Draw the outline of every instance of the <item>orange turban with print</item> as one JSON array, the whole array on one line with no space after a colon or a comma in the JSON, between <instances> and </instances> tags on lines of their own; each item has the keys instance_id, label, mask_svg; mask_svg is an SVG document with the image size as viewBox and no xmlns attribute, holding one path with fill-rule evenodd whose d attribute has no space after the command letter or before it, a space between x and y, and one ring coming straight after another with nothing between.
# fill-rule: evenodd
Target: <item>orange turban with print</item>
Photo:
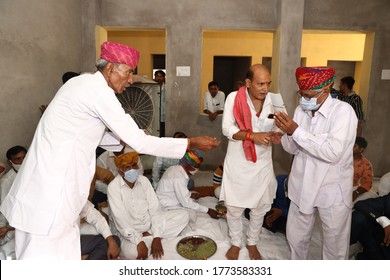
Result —
<instances>
[{"instance_id":1,"label":"orange turban with print","mask_svg":"<svg viewBox=\"0 0 390 280\"><path fill-rule=\"evenodd\" d=\"M118 43L108 42L104 42L101 46L101 53L100 58L101 58L114 63L118 63L125 64L129 66L134 69L136 68L140 55L140 53L135 49Z\"/></svg>"},{"instance_id":2,"label":"orange turban with print","mask_svg":"<svg viewBox=\"0 0 390 280\"><path fill-rule=\"evenodd\" d=\"M321 67L300 67L296 69L296 80L300 90L312 90L323 89L324 87L328 87L334 82L335 76L335 71L333 68Z\"/></svg>"},{"instance_id":3,"label":"orange turban with print","mask_svg":"<svg viewBox=\"0 0 390 280\"><path fill-rule=\"evenodd\" d=\"M120 169L124 166L130 163L138 163L139 158L138 157L138 153L134 152L129 152L115 157L114 162L118 169Z\"/></svg>"}]
</instances>

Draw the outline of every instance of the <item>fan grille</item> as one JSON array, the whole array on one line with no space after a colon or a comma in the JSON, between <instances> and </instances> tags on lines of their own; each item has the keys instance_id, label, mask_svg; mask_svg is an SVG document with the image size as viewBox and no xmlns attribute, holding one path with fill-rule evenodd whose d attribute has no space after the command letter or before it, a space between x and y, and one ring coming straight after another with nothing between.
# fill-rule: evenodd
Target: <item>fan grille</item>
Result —
<instances>
[{"instance_id":1,"label":"fan grille","mask_svg":"<svg viewBox=\"0 0 390 280\"><path fill-rule=\"evenodd\" d=\"M148 94L141 88L137 86L132 85L125 90L122 94L117 94L117 97L126 113L131 115L134 120L141 129L146 129L150 126L153 119L154 110L153 109L153 104L152 100Z\"/></svg>"}]
</instances>

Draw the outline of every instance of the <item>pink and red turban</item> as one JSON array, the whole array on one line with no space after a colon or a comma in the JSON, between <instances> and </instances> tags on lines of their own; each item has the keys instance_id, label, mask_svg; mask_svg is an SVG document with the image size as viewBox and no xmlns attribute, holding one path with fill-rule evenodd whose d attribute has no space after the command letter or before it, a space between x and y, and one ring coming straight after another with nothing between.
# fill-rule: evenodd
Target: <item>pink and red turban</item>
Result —
<instances>
[{"instance_id":1,"label":"pink and red turban","mask_svg":"<svg viewBox=\"0 0 390 280\"><path fill-rule=\"evenodd\" d=\"M300 90L314 90L321 89L325 87L329 87L333 82L335 78L335 71L333 68L321 67L300 67L296 69L296 79Z\"/></svg>"},{"instance_id":2,"label":"pink and red turban","mask_svg":"<svg viewBox=\"0 0 390 280\"><path fill-rule=\"evenodd\" d=\"M134 69L136 68L140 56L139 52L135 49L118 43L110 42L104 42L101 46L101 53L100 58L101 58L114 63L118 63L125 64L129 66Z\"/></svg>"}]
</instances>

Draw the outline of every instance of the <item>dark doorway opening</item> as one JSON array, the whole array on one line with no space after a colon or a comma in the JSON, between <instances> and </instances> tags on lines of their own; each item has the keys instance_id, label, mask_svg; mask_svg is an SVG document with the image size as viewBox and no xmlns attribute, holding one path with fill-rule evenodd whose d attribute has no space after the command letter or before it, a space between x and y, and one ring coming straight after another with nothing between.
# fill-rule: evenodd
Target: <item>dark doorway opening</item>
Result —
<instances>
[{"instance_id":1,"label":"dark doorway opening","mask_svg":"<svg viewBox=\"0 0 390 280\"><path fill-rule=\"evenodd\" d=\"M246 73L251 64L251 57L246 57L224 56L215 56L214 59L213 80L217 82L220 86L220 90L224 92L226 96L231 92L235 90L234 88L235 82L239 80L244 81L245 79Z\"/></svg>"},{"instance_id":2,"label":"dark doorway opening","mask_svg":"<svg viewBox=\"0 0 390 280\"><path fill-rule=\"evenodd\" d=\"M160 55L154 54L153 57L153 69L160 69L165 70L166 66L166 58L165 54Z\"/></svg>"},{"instance_id":3,"label":"dark doorway opening","mask_svg":"<svg viewBox=\"0 0 390 280\"><path fill-rule=\"evenodd\" d=\"M159 136L164 138L165 134L165 86L160 85L160 92L159 97L160 95L159 112ZM154 75L155 71L160 70L164 70L165 73L166 65L166 58L165 54L161 55L153 55L153 75L152 79L154 79Z\"/></svg>"}]
</instances>

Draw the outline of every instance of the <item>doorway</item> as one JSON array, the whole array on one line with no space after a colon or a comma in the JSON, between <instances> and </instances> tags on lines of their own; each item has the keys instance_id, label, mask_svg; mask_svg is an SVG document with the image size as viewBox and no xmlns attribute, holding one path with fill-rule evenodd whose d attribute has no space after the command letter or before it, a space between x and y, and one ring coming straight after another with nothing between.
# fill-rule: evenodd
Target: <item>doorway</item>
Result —
<instances>
[{"instance_id":1,"label":"doorway","mask_svg":"<svg viewBox=\"0 0 390 280\"><path fill-rule=\"evenodd\" d=\"M226 96L231 92L235 90L234 88L235 82L239 80L244 81L247 72L251 64L251 56L244 56L240 57L234 56L214 56L213 80L217 82L220 86L220 90L224 92Z\"/></svg>"}]
</instances>

